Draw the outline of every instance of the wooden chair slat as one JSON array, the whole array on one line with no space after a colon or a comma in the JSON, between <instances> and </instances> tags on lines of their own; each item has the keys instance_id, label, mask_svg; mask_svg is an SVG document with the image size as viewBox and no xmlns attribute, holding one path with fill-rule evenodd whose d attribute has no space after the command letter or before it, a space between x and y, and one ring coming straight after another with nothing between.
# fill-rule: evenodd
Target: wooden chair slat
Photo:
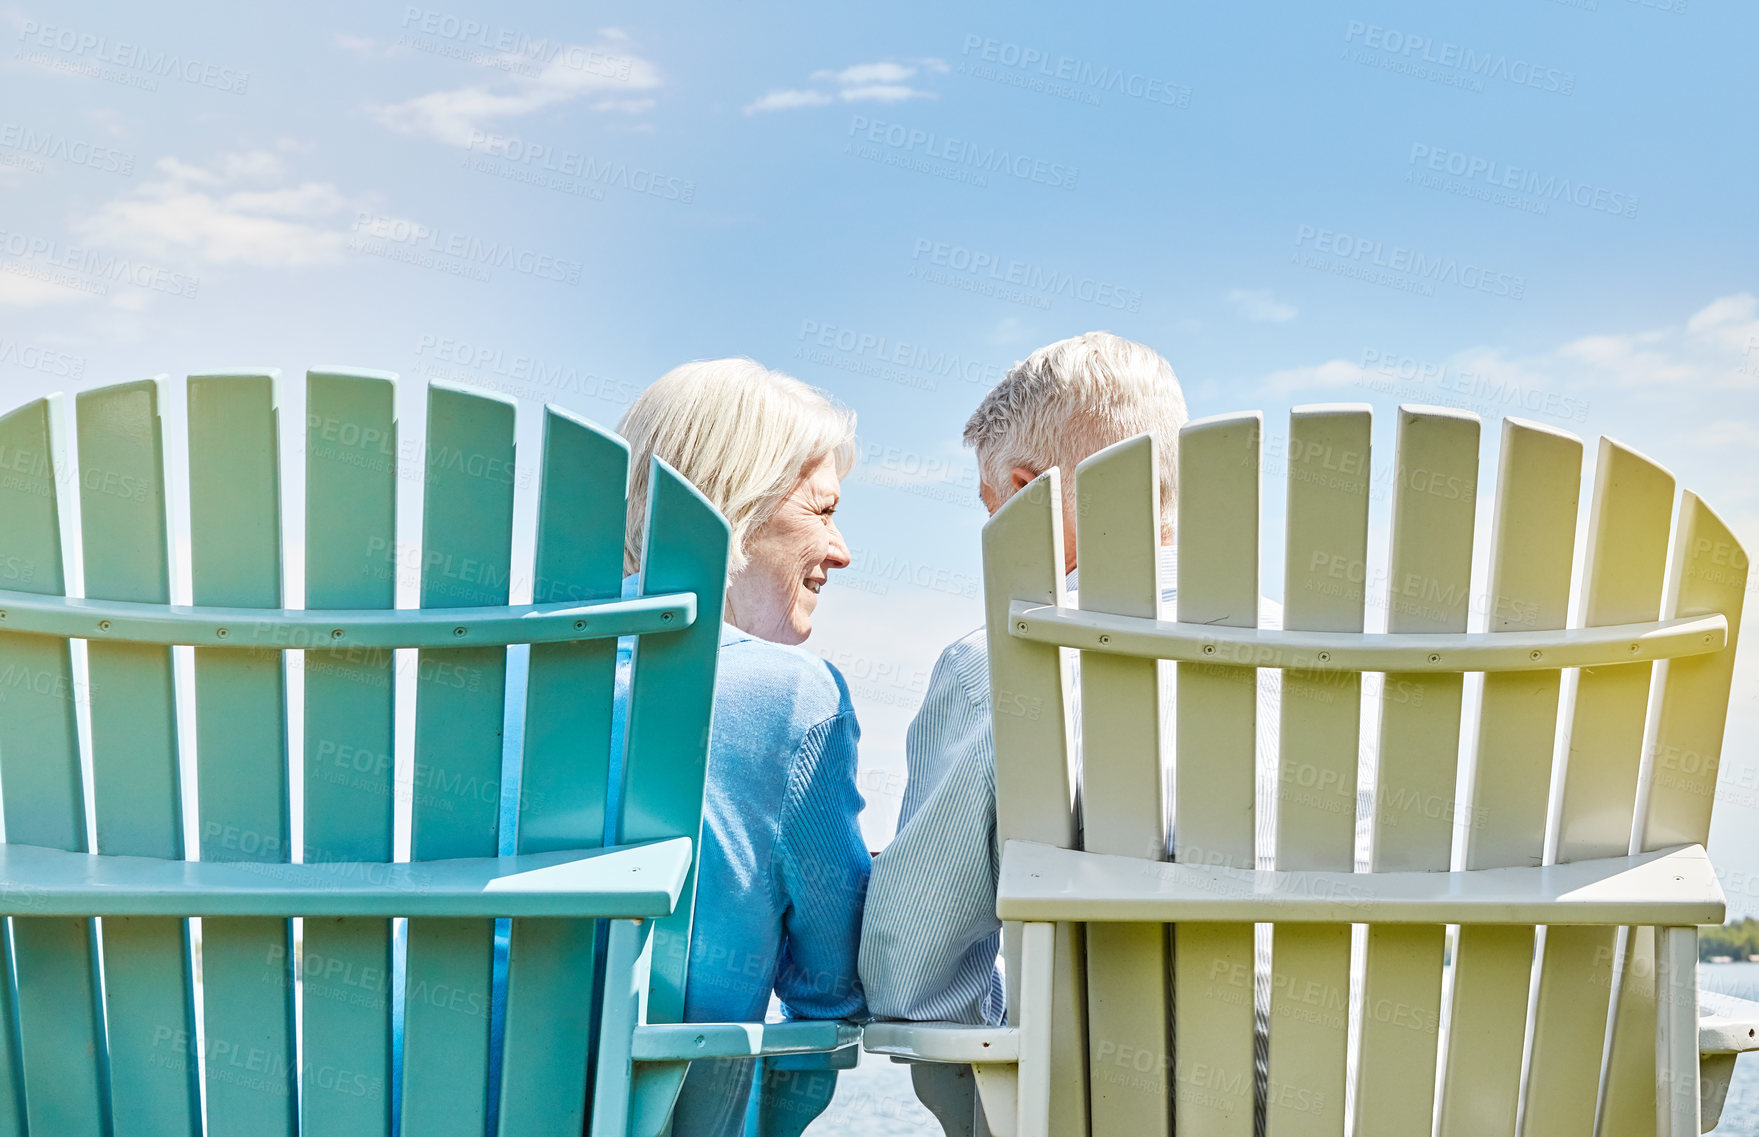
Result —
<instances>
[{"instance_id":1,"label":"wooden chair slat","mask_svg":"<svg viewBox=\"0 0 1759 1137\"><path fill-rule=\"evenodd\" d=\"M1180 1134L1251 1134L1254 1123L1254 929L1250 924L1184 925L1172 931L1175 1060L1174 1124ZM1189 423L1180 434L1179 460L1177 619L1184 622L1254 628L1259 616L1258 572L1261 415L1250 413ZM1182 663L1177 666L1177 697L1174 860L1255 868L1257 678L1251 668Z\"/></svg>"},{"instance_id":2,"label":"wooden chair slat","mask_svg":"<svg viewBox=\"0 0 1759 1137\"><path fill-rule=\"evenodd\" d=\"M1097 1132L1171 1135L1167 1075L1170 1070L1167 939L1164 925L1088 925L1088 1047L1092 1060L1090 1123ZM1081 749L1097 759L1082 770L1084 847L1089 851L1161 861L1166 858L1158 662L1087 652L1081 666ZM1086 610L1155 618L1160 608L1159 556L1160 520L1156 450L1151 436L1142 436L1110 447L1082 461L1077 473L1078 561L1085 563L1079 582L1079 605Z\"/></svg>"},{"instance_id":3,"label":"wooden chair slat","mask_svg":"<svg viewBox=\"0 0 1759 1137\"><path fill-rule=\"evenodd\" d=\"M1388 632L1458 632L1466 630L1478 476L1479 422L1476 416L1429 408L1399 408L1389 585ZM1354 1099L1360 1137L1424 1131L1432 1124L1445 929L1372 927L1368 929L1362 1019ZM1450 860L1463 677L1388 673L1381 696L1376 789L1371 834L1371 870L1446 870ZM1380 1014L1382 1008L1404 1008L1405 1014Z\"/></svg>"},{"instance_id":4,"label":"wooden chair slat","mask_svg":"<svg viewBox=\"0 0 1759 1137\"><path fill-rule=\"evenodd\" d=\"M305 604L307 608L393 608L396 582L395 525L398 449L393 382L387 375L314 370L306 379L306 449ZM390 1137L392 1084L391 921L381 919L306 918L303 925L301 1137ZM322 652L318 642L304 656L304 861L391 861L394 855L395 655L389 651Z\"/></svg>"},{"instance_id":5,"label":"wooden chair slat","mask_svg":"<svg viewBox=\"0 0 1759 1137\"><path fill-rule=\"evenodd\" d=\"M515 471L513 403L434 385L429 387L420 599L422 607L452 607L508 603ZM404 1133L480 1135L487 1120L494 926L492 921L411 919L408 925L400 1118ZM507 650L464 647L418 653L411 857L416 860L497 854Z\"/></svg>"},{"instance_id":6,"label":"wooden chair slat","mask_svg":"<svg viewBox=\"0 0 1759 1137\"><path fill-rule=\"evenodd\" d=\"M104 919L102 929L110 1092L115 1103L115 1134L191 1133L200 1123L199 1061L188 921L178 919ZM87 641L94 810L98 853L181 858L184 854L177 723L171 648ZM83 570L86 596L163 603L170 601L170 569L158 382L147 380L81 393L76 402Z\"/></svg>"},{"instance_id":7,"label":"wooden chair slat","mask_svg":"<svg viewBox=\"0 0 1759 1137\"><path fill-rule=\"evenodd\" d=\"M1491 555L1487 629L1491 632L1563 628L1567 625L1576 520L1579 508L1583 449L1575 436L1510 419L1504 421ZM1532 927L1462 927L1455 951L1448 1045L1442 1087L1440 1134L1450 1137L1513 1132L1516 1124L1535 937ZM1482 691L1468 803L1458 813L1466 828L1465 869L1528 866L1542 863L1561 671L1487 674Z\"/></svg>"},{"instance_id":8,"label":"wooden chair slat","mask_svg":"<svg viewBox=\"0 0 1759 1137\"><path fill-rule=\"evenodd\" d=\"M640 587L643 594L688 590L699 596L696 620L687 630L638 640L633 657L620 799L611 823L619 843L685 836L700 848L708 738L711 734L716 650L721 634L730 529L719 514L689 482L656 457L649 469ZM682 1021L696 887L694 862L674 914L654 921L646 1022L670 1023ZM633 1133L660 1133L686 1069L680 1064L649 1064L633 1087ZM607 976L607 991L626 981Z\"/></svg>"},{"instance_id":9,"label":"wooden chair slat","mask_svg":"<svg viewBox=\"0 0 1759 1137\"><path fill-rule=\"evenodd\" d=\"M1735 655L1750 570L1750 558L1727 526L1694 492L1682 494L1666 611L1681 617L1713 612L1725 615L1729 628L1725 647L1714 653L1668 661L1661 687L1646 806L1641 825L1639 852L1676 845L1708 843L1727 718Z\"/></svg>"},{"instance_id":10,"label":"wooden chair slat","mask_svg":"<svg viewBox=\"0 0 1759 1137\"><path fill-rule=\"evenodd\" d=\"M1654 927L1631 927L1619 951L1620 969L1617 994L1611 1009L1610 1045L1607 1050L1599 1110L1601 1118L1596 1137L1653 1137L1657 1132L1656 1096L1657 958Z\"/></svg>"},{"instance_id":11,"label":"wooden chair slat","mask_svg":"<svg viewBox=\"0 0 1759 1137\"><path fill-rule=\"evenodd\" d=\"M11 949L0 980L10 979L14 966L30 979L17 986L17 1019L8 1016L0 1031L0 1132L22 1117L28 1089L30 1124L57 1132L100 1133L104 1070L93 920L18 918L11 922ZM6 833L10 841L76 851L84 851L87 844L75 705L78 694L68 640L57 637L0 633L0 778L4 781ZM39 399L0 420L0 447L8 473L0 483L0 587L28 592L64 595L57 476L50 401Z\"/></svg>"},{"instance_id":12,"label":"wooden chair slat","mask_svg":"<svg viewBox=\"0 0 1759 1137\"><path fill-rule=\"evenodd\" d=\"M195 603L274 608L282 605L277 424L273 376L265 374L191 376L188 388L192 598ZM202 948L206 1108L209 1132L216 1135L297 1133L294 955L290 920L215 918L202 921ZM291 860L283 655L197 647L194 652L198 801L202 860L272 862Z\"/></svg>"},{"instance_id":13,"label":"wooden chair slat","mask_svg":"<svg viewBox=\"0 0 1759 1137\"><path fill-rule=\"evenodd\" d=\"M10 706L0 716L0 780L10 787L40 785L7 793L3 805L8 833L29 833L54 846L57 834L80 844L58 844L64 848L82 848L85 840L84 812L72 700L71 661L68 657L66 697L60 706L45 706L28 683L31 726L19 729L26 718ZM63 591L57 511L57 484L50 430L50 410L47 400L37 400L0 418L0 449L17 475L0 481L0 542L0 583L17 590ZM0 921L0 1082L0 1136L13 1137L26 1131L24 1080L14 992L17 987L11 922ZM44 671L53 678L67 650L66 642L0 634L0 674L33 676ZM20 807L28 797L43 804L27 810ZM45 720L44 710L59 712ZM57 734L67 739L57 747Z\"/></svg>"},{"instance_id":14,"label":"wooden chair slat","mask_svg":"<svg viewBox=\"0 0 1759 1137\"><path fill-rule=\"evenodd\" d=\"M982 535L988 659L992 694L994 739L997 762L997 849L1010 840L1030 840L1070 849L1077 846L1069 708L1069 664L1058 649L1009 636L1009 601L1017 598L1058 605L1066 603L1063 534L1063 476L1055 468L1013 495L985 526ZM1083 927L1062 922L1054 931L1050 1108L1050 1132L1083 1137L1088 1133L1087 996ZM1017 969L1007 970L1009 1023L1017 1025L1021 994ZM1009 960L1020 959L1020 924L1004 923L1004 952Z\"/></svg>"},{"instance_id":15,"label":"wooden chair slat","mask_svg":"<svg viewBox=\"0 0 1759 1137\"><path fill-rule=\"evenodd\" d=\"M1728 644L1717 653L1668 661L1661 680L1654 740L1644 775L1647 795L1639 830L1639 851L1708 842L1733 674L1733 663L1750 563L1747 555L1725 524L1696 494L1683 494L1673 541L1665 614L1725 613L1729 623ZM1635 928L1627 941L1601 1109L1610 1122L1601 1131L1609 1137L1643 1131L1642 1120L1656 1118L1655 1038L1658 982L1668 979L1657 967L1656 928Z\"/></svg>"},{"instance_id":16,"label":"wooden chair slat","mask_svg":"<svg viewBox=\"0 0 1759 1137\"><path fill-rule=\"evenodd\" d=\"M1296 408L1290 415L1284 585L1284 628L1360 633L1364 628L1372 414L1365 405ZM1343 1133L1349 1017L1351 928L1278 925L1273 928L1268 1074L1277 1091L1266 1094L1267 1132L1272 1136ZM1281 684L1275 859L1278 870L1350 871L1354 864L1361 701L1361 675L1283 670Z\"/></svg>"},{"instance_id":17,"label":"wooden chair slat","mask_svg":"<svg viewBox=\"0 0 1759 1137\"><path fill-rule=\"evenodd\" d=\"M580 1010L592 1006L595 921L513 920L510 938L499 1123L501 1132L574 1137L581 1132L586 1101L590 1018ZM616 656L615 640L532 646L526 691L516 847L519 853L600 846L604 829ZM622 439L556 409L546 409L532 599L536 603L612 598L620 594L629 453Z\"/></svg>"},{"instance_id":18,"label":"wooden chair slat","mask_svg":"<svg viewBox=\"0 0 1759 1137\"><path fill-rule=\"evenodd\" d=\"M1617 929L1600 927L1549 927L1542 947L1523 1129L1531 1137L1592 1133L1611 998ZM1556 855L1559 862L1626 853L1631 836L1652 663L1581 670L1568 716L1569 733ZM1636 452L1603 437L1599 446L1582 587L1582 624L1589 626L1656 619L1659 615L1675 486L1672 475Z\"/></svg>"}]
</instances>

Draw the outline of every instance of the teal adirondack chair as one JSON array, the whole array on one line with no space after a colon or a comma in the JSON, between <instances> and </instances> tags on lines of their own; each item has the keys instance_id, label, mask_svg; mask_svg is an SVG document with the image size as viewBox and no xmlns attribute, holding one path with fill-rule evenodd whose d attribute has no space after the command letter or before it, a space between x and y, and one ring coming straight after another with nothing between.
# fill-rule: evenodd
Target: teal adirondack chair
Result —
<instances>
[{"instance_id":1,"label":"teal adirondack chair","mask_svg":"<svg viewBox=\"0 0 1759 1137\"><path fill-rule=\"evenodd\" d=\"M1392 472L1388 632L1366 634L1368 512L1375 479L1367 406L1296 407L1289 424L1283 631L1259 628L1261 417L1251 413L1191 422L1179 438L1177 610L1162 612L1154 440L1140 436L1088 458L1076 473L1079 599L1064 595L1060 474L1050 471L1002 508L984 530L986 608L997 758L999 897L1010 993L1008 1026L873 1023L864 1034L869 1050L922 1061L972 1063L991 1132L1010 1137L1324 1135L1366 1137L1692 1137L1715 1122L1738 1053L1759 1049L1759 1004L1696 992L1697 924L1722 921L1725 901L1706 853L1748 568L1747 556L1714 511L1643 455L1601 440L1581 574L1572 571L1584 452L1575 436L1511 418L1504 422L1485 583L1472 581L1481 428L1477 417L1439 408L1401 407ZM1280 753L1264 767L1256 758L1255 669L1280 673ZM1167 801L1156 666L1177 660L1175 791ZM1456 796L1466 673L1482 673L1463 795ZM1383 674L1372 766L1362 764L1363 672ZM1486 631L1466 632L1473 596L1487 596ZM1567 733L1555 807L1552 770L1560 729ZM1081 769L1077 784L1070 738L1078 705ZM1258 1009L1268 1020L1268 1052L1255 1052ZM1079 704L1063 653L1081 657ZM1359 826L1371 837L1368 864L1357 863ZM1358 782L1375 796L1360 822Z\"/></svg>"},{"instance_id":2,"label":"teal adirondack chair","mask_svg":"<svg viewBox=\"0 0 1759 1137\"><path fill-rule=\"evenodd\" d=\"M0 775L5 825L0 877L7 978L0 996L0 1135L260 1135L485 1134L538 1135L662 1133L690 1058L804 1053L797 1061L847 1065L855 1028L835 1023L674 1025L681 1016L728 533L724 520L679 476L655 462L640 597L619 599L628 455L623 441L554 407L545 410L532 605L508 607L514 518L514 406L439 384L428 389L426 450L404 469L389 374L323 369L307 376L303 609L285 608L275 375L266 371L191 376L187 389L188 509L193 606L174 605L160 382L131 383L79 394L67 453L59 400L37 400L0 419ZM821 1083L774 1077L755 1112L769 1133L798 1134L825 1097ZM616 638L638 639L621 785L608 789ZM502 753L508 644L531 644L521 753ZM395 501L412 474L424 493L420 550L399 551ZM414 692L413 770L396 772L398 687ZM290 716L285 652L303 651L303 716ZM178 754L193 739L197 817L185 817ZM394 609L398 571L420 572L420 609ZM500 856L502 801L517 798L513 856ZM408 799L410 860L395 860L398 801ZM496 979L495 919L511 919L504 978ZM290 777L303 784L303 831L296 846ZM408 918L401 952L392 918Z\"/></svg>"}]
</instances>

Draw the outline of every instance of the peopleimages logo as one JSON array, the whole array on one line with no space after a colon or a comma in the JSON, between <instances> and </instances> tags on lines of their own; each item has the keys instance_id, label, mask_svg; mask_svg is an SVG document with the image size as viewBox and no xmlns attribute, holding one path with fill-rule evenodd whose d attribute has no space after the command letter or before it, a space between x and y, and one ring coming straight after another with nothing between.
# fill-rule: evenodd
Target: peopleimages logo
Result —
<instances>
[{"instance_id":1,"label":"peopleimages logo","mask_svg":"<svg viewBox=\"0 0 1759 1137\"><path fill-rule=\"evenodd\" d=\"M455 266L461 273L486 282L490 268L507 269L540 279L578 285L583 271L583 262L523 248L501 241L488 241L472 235L429 226L403 218L362 212L357 215L353 228L358 237L351 239L351 247L360 251L430 267ZM396 256L389 250L400 249L409 256Z\"/></svg>"},{"instance_id":2,"label":"peopleimages logo","mask_svg":"<svg viewBox=\"0 0 1759 1137\"><path fill-rule=\"evenodd\" d=\"M550 37L538 38L519 30L486 23L431 9L407 6L401 24L402 28L438 39L480 48L500 59L489 59L473 55L466 57L467 61L515 70L508 64L529 63L533 67L517 69L524 74L537 74L543 66L554 65L622 82L630 78L634 62L631 57L615 55L593 48ZM437 54L452 54L408 37L407 46Z\"/></svg>"},{"instance_id":3,"label":"peopleimages logo","mask_svg":"<svg viewBox=\"0 0 1759 1137\"><path fill-rule=\"evenodd\" d=\"M1005 149L942 136L934 132L854 115L847 134L858 141L884 146L899 153L949 163L956 167L1008 176L1066 190L1074 190L1078 177L1077 168Z\"/></svg>"},{"instance_id":4,"label":"peopleimages logo","mask_svg":"<svg viewBox=\"0 0 1759 1137\"><path fill-rule=\"evenodd\" d=\"M1347 262L1402 274L1432 284L1447 284L1515 299L1523 298L1525 285L1524 277L1496 271L1448 256L1430 256L1412 249L1304 224L1299 226L1296 244L1298 250L1312 249ZM1299 263L1301 252L1294 254Z\"/></svg>"},{"instance_id":5,"label":"peopleimages logo","mask_svg":"<svg viewBox=\"0 0 1759 1137\"><path fill-rule=\"evenodd\" d=\"M47 131L41 132L17 123L0 123L0 147L11 149L35 158L49 158L87 167L102 172L132 175L136 159L133 154Z\"/></svg>"},{"instance_id":6,"label":"peopleimages logo","mask_svg":"<svg viewBox=\"0 0 1759 1137\"><path fill-rule=\"evenodd\" d=\"M1191 88L1165 79L1064 55L1054 55L1037 48L969 33L964 37L963 56L1053 82L1046 84L1009 80L1001 73L963 65L961 70L978 78L985 78L1098 105L1100 93L1111 93L1181 108L1190 106Z\"/></svg>"},{"instance_id":7,"label":"peopleimages logo","mask_svg":"<svg viewBox=\"0 0 1759 1137\"><path fill-rule=\"evenodd\" d=\"M911 274L938 283L937 270L947 270L961 277L977 279L1003 287L1014 286L1023 294L1045 301L1058 296L1130 312L1140 311L1143 295L1141 291L1003 256L984 250L976 250L960 245L918 238L913 243L912 260L918 263Z\"/></svg>"},{"instance_id":8,"label":"peopleimages logo","mask_svg":"<svg viewBox=\"0 0 1759 1137\"><path fill-rule=\"evenodd\" d=\"M173 79L230 93L245 94L250 76L248 72L98 35L27 19L20 24L19 39L27 46L21 57L62 70L121 81L149 90L157 90L157 78ZM80 61L69 68L73 60L60 60L39 54L45 51L57 52Z\"/></svg>"},{"instance_id":9,"label":"peopleimages logo","mask_svg":"<svg viewBox=\"0 0 1759 1137\"><path fill-rule=\"evenodd\" d=\"M108 282L124 283L185 298L195 298L200 283L199 278L119 256L13 231L0 230L0 251L18 260L0 266L0 271L42 279L94 295L108 295Z\"/></svg>"},{"instance_id":10,"label":"peopleimages logo","mask_svg":"<svg viewBox=\"0 0 1759 1137\"><path fill-rule=\"evenodd\" d=\"M1533 196L1551 202L1560 202L1628 218L1635 216L1640 200L1636 196L1536 171L1525 167L1504 165L1495 160L1414 142L1407 162L1410 166L1448 174L1454 177Z\"/></svg>"},{"instance_id":11,"label":"peopleimages logo","mask_svg":"<svg viewBox=\"0 0 1759 1137\"><path fill-rule=\"evenodd\" d=\"M1420 77L1431 77L1421 67L1442 68L1481 80L1496 79L1553 93L1573 95L1575 72L1540 65L1521 59L1511 59L1505 54L1480 51L1458 44L1359 21L1350 21L1347 26L1346 44L1358 44L1380 54L1376 56L1357 57L1357 61L1385 67L1393 61L1401 65L1387 69L1410 71Z\"/></svg>"},{"instance_id":12,"label":"peopleimages logo","mask_svg":"<svg viewBox=\"0 0 1759 1137\"><path fill-rule=\"evenodd\" d=\"M696 185L694 181L666 175L621 161L601 160L577 151L529 141L516 136L473 130L466 144L466 150L500 160L541 175L555 175L561 179L577 179L582 186L622 188L632 192L685 203L693 202ZM556 188L566 183L516 177L511 180L535 180Z\"/></svg>"}]
</instances>

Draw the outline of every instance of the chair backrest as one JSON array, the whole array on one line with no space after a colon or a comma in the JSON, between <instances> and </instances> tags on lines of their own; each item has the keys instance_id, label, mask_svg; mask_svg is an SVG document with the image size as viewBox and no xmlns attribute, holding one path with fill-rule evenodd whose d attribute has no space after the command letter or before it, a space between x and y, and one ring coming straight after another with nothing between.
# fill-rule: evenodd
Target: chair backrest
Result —
<instances>
[{"instance_id":1,"label":"chair backrest","mask_svg":"<svg viewBox=\"0 0 1759 1137\"><path fill-rule=\"evenodd\" d=\"M190 376L185 421L166 430L163 381L147 380L80 393L67 439L60 400L37 400L0 419L0 583L13 605L0 600L0 774L7 842L98 854L183 859L191 829L202 860L392 862L402 833L413 861L504 854L503 803L513 810L512 852L531 853L680 836L698 840L727 551L727 524L685 481L656 460L649 495L642 593L692 593L696 617L639 630L620 787L609 786L617 629L581 618L568 630L547 614L620 596L629 454L622 440L557 408L545 408L536 523L530 606L507 607L515 581L515 407L508 401L435 384L427 389L425 447L401 444L390 374L318 369L305 382L303 611L285 611L281 463L274 372ZM494 920L416 918L400 945L389 919L360 917L282 918L179 918L11 918L0 1019L0 1134L391 1134L396 1110L403 1133L481 1135L497 1101L500 1133L578 1135L586 1103L594 974L594 920L515 919L505 973L497 973ZM191 607L176 607L165 440L186 435ZM688 951L655 959L647 1013L657 1023L680 1018ZM399 611L390 637L357 647L342 624L395 605L398 579L418 574L421 610ZM519 750L504 746L509 643L531 643ZM420 542L399 543L396 504L411 491L422 498ZM25 600L37 616L91 629L73 636L19 630ZM695 879L662 929L688 943ZM193 749L195 818L186 816L182 753ZM46 604L19 594L63 598L77 569L84 598Z\"/></svg>"},{"instance_id":2,"label":"chair backrest","mask_svg":"<svg viewBox=\"0 0 1759 1137\"><path fill-rule=\"evenodd\" d=\"M1676 500L1670 473L1612 440L1600 441L1581 573L1572 579L1584 446L1574 436L1515 418L1504 421L1489 533L1478 537L1480 420L1445 408L1401 407L1393 461L1371 461L1371 412L1365 405L1296 407L1277 470L1268 462L1258 413L1191 422L1179 435L1176 611L1161 612L1154 441L1143 435L1090 457L1075 474L1080 612L1168 619L1152 636L1139 621L1051 617L1044 607L1063 607L1061 481L1054 470L1014 497L985 529L985 580L997 752L998 838L1136 857L1304 872L1480 869L1610 856L1707 841L1748 563L1727 526L1692 492ZM1513 1133L1541 1134L1589 1133L1654 1132L1655 1031L1652 929L1406 927L1199 924L1060 927L1053 1021L1077 1025L1054 1039L1053 1133L1251 1134L1260 1111L1272 1133L1343 1133L1348 1096L1356 1134ZM1258 633L1261 476L1287 477L1283 633ZM1172 785L1165 795L1155 667L1178 661ZM1390 554L1382 577L1368 555L1371 505L1391 486ZM1279 721L1259 720L1258 671L1280 681ZM1267 728L1280 734L1274 761L1262 768L1254 744ZM1369 606L1385 606L1387 635L1363 636ZM1473 581L1474 541L1488 539L1488 578ZM1268 1053L1254 1054L1255 1011L1268 1035ZM1079 703L1067 679L1079 653Z\"/></svg>"}]
</instances>

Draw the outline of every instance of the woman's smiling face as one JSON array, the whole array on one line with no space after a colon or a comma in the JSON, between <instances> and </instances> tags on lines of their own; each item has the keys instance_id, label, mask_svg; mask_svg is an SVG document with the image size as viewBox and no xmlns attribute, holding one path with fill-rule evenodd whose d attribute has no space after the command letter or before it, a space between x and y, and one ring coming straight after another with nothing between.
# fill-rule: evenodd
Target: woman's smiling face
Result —
<instances>
[{"instance_id":1,"label":"woman's smiling face","mask_svg":"<svg viewBox=\"0 0 1759 1137\"><path fill-rule=\"evenodd\" d=\"M851 557L833 518L840 494L840 481L833 458L829 456L804 470L791 492L767 521L753 532L746 549L747 564L730 579L727 596L727 621L753 636L783 644L800 644L812 633L811 617L830 571L848 566Z\"/></svg>"}]
</instances>

